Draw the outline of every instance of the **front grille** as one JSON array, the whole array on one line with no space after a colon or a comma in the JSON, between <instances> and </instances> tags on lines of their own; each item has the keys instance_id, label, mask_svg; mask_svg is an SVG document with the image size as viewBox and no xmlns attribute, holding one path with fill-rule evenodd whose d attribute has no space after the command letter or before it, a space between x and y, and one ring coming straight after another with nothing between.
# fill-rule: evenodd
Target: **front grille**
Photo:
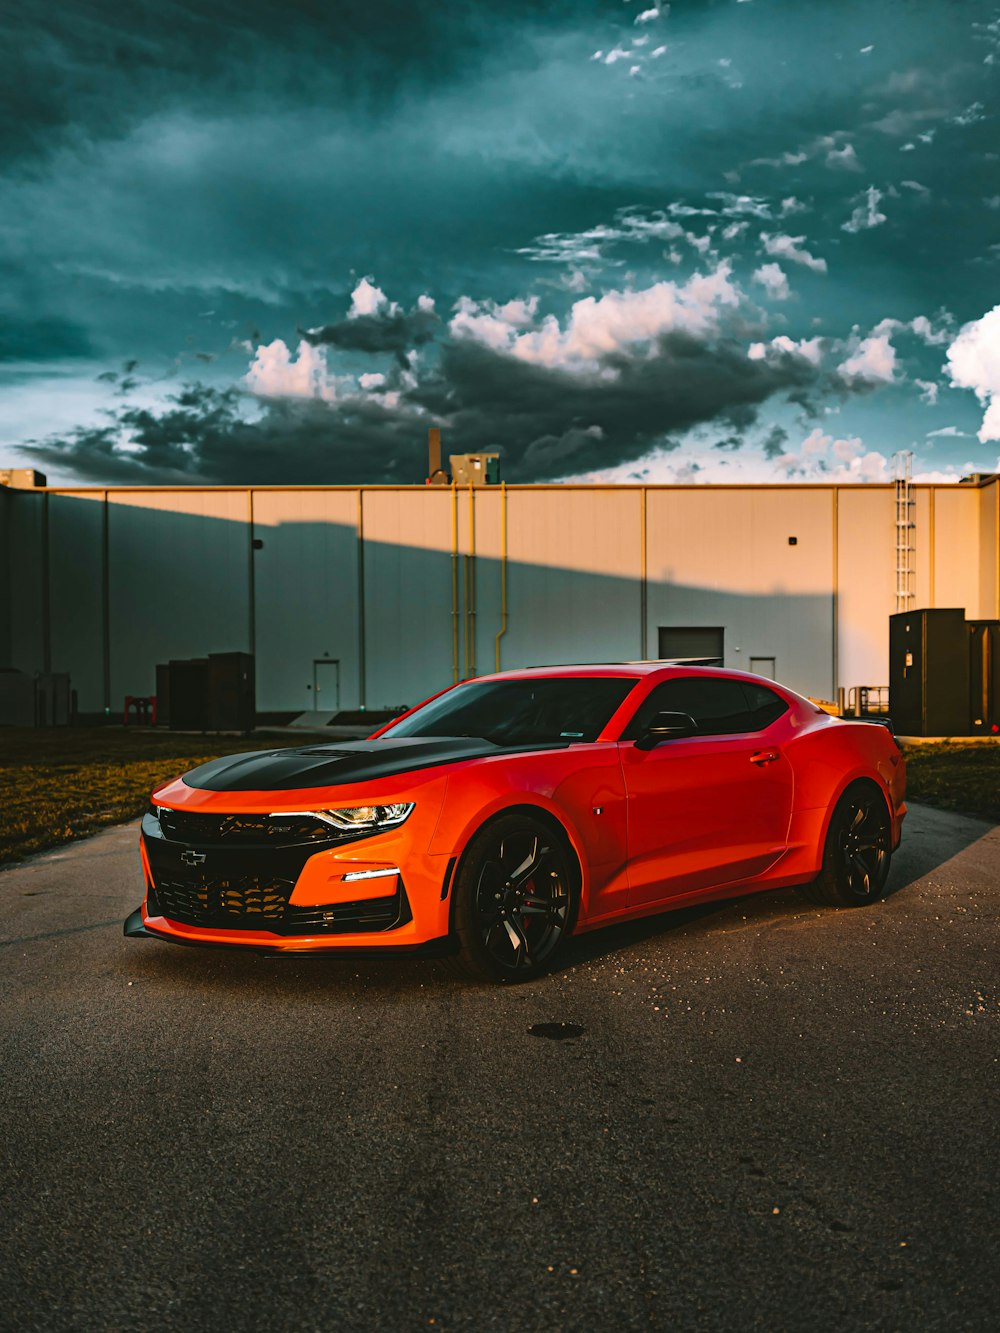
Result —
<instances>
[{"instance_id":1,"label":"front grille","mask_svg":"<svg viewBox=\"0 0 1000 1333\"><path fill-rule=\"evenodd\" d=\"M157 878L155 893L160 914L182 923L230 928L267 930L284 920L294 882L290 880L263 878L259 874L229 878L192 877L188 880Z\"/></svg>"},{"instance_id":2,"label":"front grille","mask_svg":"<svg viewBox=\"0 0 1000 1333\"><path fill-rule=\"evenodd\" d=\"M287 846L338 841L337 832L329 825L311 815L251 814L216 814L198 813L163 807L158 807L159 827L164 838L195 845L263 846Z\"/></svg>"},{"instance_id":3,"label":"front grille","mask_svg":"<svg viewBox=\"0 0 1000 1333\"><path fill-rule=\"evenodd\" d=\"M389 897L343 903L293 907L287 902L294 885L288 880L264 881L259 877L245 877L237 879L210 879L199 877L196 881L161 878L149 889L148 908L151 915L160 915L181 924L230 930L264 931L287 936L326 934L373 933L397 928L412 919L401 879L395 893Z\"/></svg>"}]
</instances>

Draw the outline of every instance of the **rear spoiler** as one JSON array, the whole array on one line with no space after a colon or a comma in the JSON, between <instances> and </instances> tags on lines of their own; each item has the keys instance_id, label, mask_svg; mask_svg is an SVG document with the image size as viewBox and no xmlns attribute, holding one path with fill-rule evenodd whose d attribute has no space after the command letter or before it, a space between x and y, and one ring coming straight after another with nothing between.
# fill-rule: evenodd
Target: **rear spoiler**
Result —
<instances>
[{"instance_id":1,"label":"rear spoiler","mask_svg":"<svg viewBox=\"0 0 1000 1333\"><path fill-rule=\"evenodd\" d=\"M856 716L852 715L844 715L841 720L845 721L867 723L879 725L885 727L894 738L896 734L892 720L888 715L882 714L869 714Z\"/></svg>"}]
</instances>

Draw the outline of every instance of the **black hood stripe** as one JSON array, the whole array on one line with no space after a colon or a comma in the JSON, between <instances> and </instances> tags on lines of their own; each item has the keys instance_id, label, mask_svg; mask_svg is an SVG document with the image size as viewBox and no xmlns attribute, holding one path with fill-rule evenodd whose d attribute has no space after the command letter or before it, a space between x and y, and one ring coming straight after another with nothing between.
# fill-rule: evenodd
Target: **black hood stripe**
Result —
<instances>
[{"instance_id":1,"label":"black hood stripe","mask_svg":"<svg viewBox=\"0 0 1000 1333\"><path fill-rule=\"evenodd\" d=\"M207 763L183 775L182 781L191 788L220 792L253 791L278 791L356 785L426 768L508 754L567 748L570 741L513 748L500 746L477 737L439 738L410 737L395 739L390 738L230 755Z\"/></svg>"}]
</instances>

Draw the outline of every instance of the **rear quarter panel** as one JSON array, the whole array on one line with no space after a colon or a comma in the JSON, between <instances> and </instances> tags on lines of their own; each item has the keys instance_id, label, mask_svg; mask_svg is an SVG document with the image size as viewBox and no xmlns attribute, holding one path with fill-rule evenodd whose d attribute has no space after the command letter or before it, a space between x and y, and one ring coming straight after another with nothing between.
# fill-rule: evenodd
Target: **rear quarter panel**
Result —
<instances>
[{"instance_id":1,"label":"rear quarter panel","mask_svg":"<svg viewBox=\"0 0 1000 1333\"><path fill-rule=\"evenodd\" d=\"M810 877L819 872L829 822L836 803L850 784L862 778L874 781L882 791L891 816L893 847L898 846L905 809L905 761L888 729L876 724L847 721L823 714L808 721L785 748L795 774L795 793L788 854L776 869L776 878Z\"/></svg>"}]
</instances>

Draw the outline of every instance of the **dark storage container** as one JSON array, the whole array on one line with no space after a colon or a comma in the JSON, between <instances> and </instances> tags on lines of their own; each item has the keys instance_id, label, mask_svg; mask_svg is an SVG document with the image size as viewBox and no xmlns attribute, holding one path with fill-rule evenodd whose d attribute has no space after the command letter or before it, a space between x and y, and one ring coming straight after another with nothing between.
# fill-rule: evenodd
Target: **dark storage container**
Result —
<instances>
[{"instance_id":1,"label":"dark storage container","mask_svg":"<svg viewBox=\"0 0 1000 1333\"><path fill-rule=\"evenodd\" d=\"M889 668L890 682L889 710L897 734L919 736L957 736L969 734L970 725L969 674L969 638L964 609L946 608L914 610L890 616Z\"/></svg>"},{"instance_id":2,"label":"dark storage container","mask_svg":"<svg viewBox=\"0 0 1000 1333\"><path fill-rule=\"evenodd\" d=\"M170 664L157 664L156 669L157 726L170 725Z\"/></svg>"},{"instance_id":3,"label":"dark storage container","mask_svg":"<svg viewBox=\"0 0 1000 1333\"><path fill-rule=\"evenodd\" d=\"M175 730L204 731L209 729L208 690L209 666L208 659L192 659L188 660L171 660L169 665L170 729Z\"/></svg>"},{"instance_id":4,"label":"dark storage container","mask_svg":"<svg viewBox=\"0 0 1000 1333\"><path fill-rule=\"evenodd\" d=\"M209 730L252 732L255 724L255 676L253 655L241 652L210 654L208 660L208 706Z\"/></svg>"}]
</instances>

